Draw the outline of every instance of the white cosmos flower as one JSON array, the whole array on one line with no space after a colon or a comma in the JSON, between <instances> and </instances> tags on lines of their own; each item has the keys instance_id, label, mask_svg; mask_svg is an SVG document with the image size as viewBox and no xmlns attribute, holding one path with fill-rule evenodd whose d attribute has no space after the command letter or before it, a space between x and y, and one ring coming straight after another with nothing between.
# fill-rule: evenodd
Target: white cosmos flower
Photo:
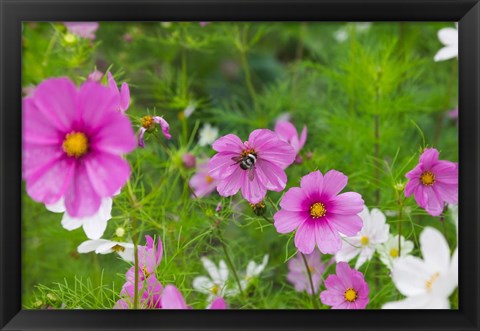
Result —
<instances>
[{"instance_id":1,"label":"white cosmos flower","mask_svg":"<svg viewBox=\"0 0 480 331\"><path fill-rule=\"evenodd\" d=\"M93 251L97 254L107 254L115 252L122 257L125 261L132 262L134 261L134 247L133 243L118 242L109 240L101 239L96 240L88 240L80 244L76 250L80 253L88 253Z\"/></svg>"},{"instance_id":2,"label":"white cosmos flower","mask_svg":"<svg viewBox=\"0 0 480 331\"><path fill-rule=\"evenodd\" d=\"M396 287L400 293L407 297L402 300L385 304L382 309L450 309L449 297L458 285L458 247L455 251L452 256L447 242L442 234L437 230L427 226L420 235L420 243L423 260L417 257L412 256L402 257L395 261L392 272L392 279Z\"/></svg>"},{"instance_id":3,"label":"white cosmos flower","mask_svg":"<svg viewBox=\"0 0 480 331\"><path fill-rule=\"evenodd\" d=\"M458 28L457 23L455 28L443 28L438 31L438 37L440 42L445 46L439 50L434 57L434 61L439 62L437 61L442 61L454 58L458 56Z\"/></svg>"},{"instance_id":4,"label":"white cosmos flower","mask_svg":"<svg viewBox=\"0 0 480 331\"><path fill-rule=\"evenodd\" d=\"M264 257L261 264L256 264L253 260L249 261L244 278L240 281L243 290L245 290L248 286L250 282L261 274L265 269L268 262L269 257L267 253Z\"/></svg>"},{"instance_id":5,"label":"white cosmos flower","mask_svg":"<svg viewBox=\"0 0 480 331\"><path fill-rule=\"evenodd\" d=\"M200 276L196 277L193 281L193 288L201 293L208 294L208 298L207 301L209 302L213 301L216 297L224 297L231 296L235 295L239 293L238 288L232 289L228 288L228 284L229 272L226 264L224 260L220 260L218 268L210 259L202 256L201 260L203 264L209 275L209 277L205 276Z\"/></svg>"},{"instance_id":6,"label":"white cosmos flower","mask_svg":"<svg viewBox=\"0 0 480 331\"><path fill-rule=\"evenodd\" d=\"M378 246L388 240L389 230L389 226L386 222L386 217L379 209L373 208L370 213L366 205L359 215L363 221L363 226L356 236L343 238L342 248L336 253L335 258L337 262L348 262L358 255L358 258L355 267L357 269L361 267L365 261L370 260Z\"/></svg>"},{"instance_id":7,"label":"white cosmos flower","mask_svg":"<svg viewBox=\"0 0 480 331\"><path fill-rule=\"evenodd\" d=\"M50 205L45 205L48 210L57 213L64 213L61 223L64 228L70 231L82 227L85 233L89 239L97 239L101 238L107 226L107 221L111 219L112 202L112 198L102 198L100 207L96 214L91 216L78 218L70 216L66 210L63 197L55 203Z\"/></svg>"},{"instance_id":8,"label":"white cosmos flower","mask_svg":"<svg viewBox=\"0 0 480 331\"><path fill-rule=\"evenodd\" d=\"M199 134L199 140L198 144L201 146L207 146L212 144L218 137L219 133L219 129L215 127L213 127L208 123L207 123L200 129Z\"/></svg>"},{"instance_id":9,"label":"white cosmos flower","mask_svg":"<svg viewBox=\"0 0 480 331\"><path fill-rule=\"evenodd\" d=\"M409 255L413 249L414 245L412 241L406 240L402 235L400 238L400 242L401 248L399 252L398 241L399 235L394 236L390 235L387 242L379 246L377 250L379 254L381 261L386 265L389 270L392 270L394 261L400 257L404 257Z\"/></svg>"}]
</instances>

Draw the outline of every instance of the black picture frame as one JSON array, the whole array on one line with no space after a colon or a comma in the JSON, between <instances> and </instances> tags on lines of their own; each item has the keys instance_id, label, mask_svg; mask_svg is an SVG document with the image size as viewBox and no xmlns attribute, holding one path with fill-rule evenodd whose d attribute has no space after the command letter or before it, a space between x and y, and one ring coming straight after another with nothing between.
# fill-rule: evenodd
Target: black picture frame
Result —
<instances>
[{"instance_id":1,"label":"black picture frame","mask_svg":"<svg viewBox=\"0 0 480 331\"><path fill-rule=\"evenodd\" d=\"M74 0L0 0L1 26L0 34L1 50L0 130L1 134L0 165L0 236L0 326L2 330L96 330L113 329L132 330L136 329L181 330L272 330L337 329L374 330L383 329L480 330L479 300L480 296L480 233L479 218L480 123L480 4L473 0L297 0L120 0L116 1ZM459 253L459 310L350 311L280 310L211 310L157 311L137 310L120 311L110 310L21 310L21 45L21 21L459 21L459 189Z\"/></svg>"}]
</instances>

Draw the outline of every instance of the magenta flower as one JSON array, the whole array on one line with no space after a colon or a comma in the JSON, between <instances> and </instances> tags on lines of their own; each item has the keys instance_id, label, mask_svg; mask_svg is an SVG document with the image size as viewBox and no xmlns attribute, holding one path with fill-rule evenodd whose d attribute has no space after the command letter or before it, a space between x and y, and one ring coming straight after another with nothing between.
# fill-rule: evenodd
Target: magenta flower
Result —
<instances>
[{"instance_id":1,"label":"magenta flower","mask_svg":"<svg viewBox=\"0 0 480 331\"><path fill-rule=\"evenodd\" d=\"M196 156L191 153L188 152L182 155L182 161L185 168L190 169L195 167L196 165Z\"/></svg>"},{"instance_id":2,"label":"magenta flower","mask_svg":"<svg viewBox=\"0 0 480 331\"><path fill-rule=\"evenodd\" d=\"M64 22L63 24L65 25L70 33L85 38L93 40L96 38L95 33L99 26L99 22Z\"/></svg>"},{"instance_id":3,"label":"magenta flower","mask_svg":"<svg viewBox=\"0 0 480 331\"><path fill-rule=\"evenodd\" d=\"M197 172L190 178L189 184L192 189L194 193L195 197L199 198L204 197L212 193L216 189L218 181L212 178L209 174L208 169L208 163L203 163L197 167Z\"/></svg>"},{"instance_id":4,"label":"magenta flower","mask_svg":"<svg viewBox=\"0 0 480 331\"><path fill-rule=\"evenodd\" d=\"M108 85L112 92L117 94L119 98L118 109L121 113L125 113L128 108L130 104L130 94L129 87L127 83L123 82L121 86L121 89L119 90L115 80L114 79L111 73L112 72L108 72Z\"/></svg>"},{"instance_id":5,"label":"magenta flower","mask_svg":"<svg viewBox=\"0 0 480 331\"><path fill-rule=\"evenodd\" d=\"M265 197L267 190L281 191L286 187L287 178L284 169L294 162L295 152L289 144L280 140L274 132L266 129L260 129L252 132L247 141L243 143L237 136L230 134L217 139L211 147L218 152L208 163L210 176L218 181L217 190L221 196L225 197L234 195L241 189L243 197L251 203L259 203Z\"/></svg>"},{"instance_id":6,"label":"magenta flower","mask_svg":"<svg viewBox=\"0 0 480 331\"><path fill-rule=\"evenodd\" d=\"M323 304L330 306L334 309L365 309L365 308L369 301L369 289L368 285L365 281L362 273L354 269L351 269L347 263L343 262L339 262L336 266L336 275L329 275L325 282L326 290L321 292L320 297Z\"/></svg>"},{"instance_id":7,"label":"magenta flower","mask_svg":"<svg viewBox=\"0 0 480 331\"><path fill-rule=\"evenodd\" d=\"M289 272L287 275L287 280L294 285L296 291L301 292L306 291L309 295L313 295L311 288L309 277L301 254L297 254L296 256L288 261L288 266ZM314 250L311 254L305 255L311 276L314 290L317 294L322 281L322 276L327 266L321 261L321 255L318 250Z\"/></svg>"},{"instance_id":8,"label":"magenta flower","mask_svg":"<svg viewBox=\"0 0 480 331\"><path fill-rule=\"evenodd\" d=\"M66 210L71 217L91 216L97 212L104 197L111 197L123 187L130 175L130 168L128 162L122 156L135 148L135 136L129 119L116 111L115 108L118 103L118 97L107 88L95 82L86 82L78 90L68 78L50 78L41 83L32 97L23 99L23 135L22 139L23 163L22 175L26 182L27 193L36 201L51 205L64 198Z\"/></svg>"},{"instance_id":9,"label":"magenta flower","mask_svg":"<svg viewBox=\"0 0 480 331\"><path fill-rule=\"evenodd\" d=\"M405 196L408 197L413 194L416 201L420 207L425 209L431 216L439 216L443 211L445 203L458 204L458 163L438 159L440 153L434 148L428 148L423 151L418 164L415 168L405 175L409 180L405 188Z\"/></svg>"},{"instance_id":10,"label":"magenta flower","mask_svg":"<svg viewBox=\"0 0 480 331\"><path fill-rule=\"evenodd\" d=\"M146 246L139 246L138 248L139 264L139 268L143 270L146 276L155 272L156 269L160 263L162 259L163 252L163 248L162 241L158 238L158 243L156 247L152 237L146 234Z\"/></svg>"},{"instance_id":11,"label":"magenta flower","mask_svg":"<svg viewBox=\"0 0 480 331\"><path fill-rule=\"evenodd\" d=\"M202 27L204 27L211 23L212 22L199 22L199 25Z\"/></svg>"},{"instance_id":12,"label":"magenta flower","mask_svg":"<svg viewBox=\"0 0 480 331\"><path fill-rule=\"evenodd\" d=\"M155 132L156 128L155 124L158 124L161 128L163 134L167 139L171 139L171 135L169 132L169 126L168 122L159 116L152 116L148 115L141 118L141 127L138 136L138 145L143 148L145 147L144 140L144 135L146 132L150 133Z\"/></svg>"},{"instance_id":13,"label":"magenta flower","mask_svg":"<svg viewBox=\"0 0 480 331\"><path fill-rule=\"evenodd\" d=\"M154 274L145 279L141 278L139 272L139 283L138 287L139 299L139 308L144 309L158 309L162 308L162 297L163 287ZM114 309L128 309L133 306L135 292L134 277L128 277L127 273L127 281L123 286L120 294L122 298L116 302Z\"/></svg>"},{"instance_id":14,"label":"magenta flower","mask_svg":"<svg viewBox=\"0 0 480 331\"><path fill-rule=\"evenodd\" d=\"M279 233L290 233L296 229L294 242L299 251L305 254L310 254L314 249L316 243L323 254L335 254L342 246L340 234L348 236L355 236L361 229L363 224L362 220L357 214L363 210L364 202L360 194L353 192L339 193L347 184L348 178L342 173L331 169L324 177L320 171L315 171L303 177L299 187L290 188L283 197L280 203L282 209L274 215L274 225Z\"/></svg>"},{"instance_id":15,"label":"magenta flower","mask_svg":"<svg viewBox=\"0 0 480 331\"><path fill-rule=\"evenodd\" d=\"M458 107L448 112L448 114L449 118L457 120L455 119L458 119Z\"/></svg>"},{"instance_id":16,"label":"magenta flower","mask_svg":"<svg viewBox=\"0 0 480 331\"><path fill-rule=\"evenodd\" d=\"M297 131L295 127L291 122L287 121L278 121L275 126L275 133L277 133L281 140L287 142L291 145L294 150L296 154L296 163L301 163L302 160L299 154L300 151L303 147L306 141L307 135L307 128L308 127L304 126L300 136L300 138Z\"/></svg>"},{"instance_id":17,"label":"magenta flower","mask_svg":"<svg viewBox=\"0 0 480 331\"><path fill-rule=\"evenodd\" d=\"M213 300L208 309L219 310L227 309L227 305L225 301L222 297L217 297L217 298Z\"/></svg>"}]
</instances>

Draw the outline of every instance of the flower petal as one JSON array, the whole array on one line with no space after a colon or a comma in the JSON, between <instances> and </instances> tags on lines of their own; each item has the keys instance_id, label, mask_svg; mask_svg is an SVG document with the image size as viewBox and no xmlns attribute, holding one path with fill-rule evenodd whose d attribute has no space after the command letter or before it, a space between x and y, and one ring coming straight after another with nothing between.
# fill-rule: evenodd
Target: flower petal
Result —
<instances>
[{"instance_id":1,"label":"flower petal","mask_svg":"<svg viewBox=\"0 0 480 331\"><path fill-rule=\"evenodd\" d=\"M342 173L338 171L334 170L330 170L324 175L323 180L323 187L322 196L328 199L332 198L342 191L346 186L348 181L348 177Z\"/></svg>"},{"instance_id":2,"label":"flower petal","mask_svg":"<svg viewBox=\"0 0 480 331\"><path fill-rule=\"evenodd\" d=\"M308 219L310 218L308 214L305 214L301 212L295 212L284 210L282 209L274 214L274 225L278 233L290 233L296 229Z\"/></svg>"},{"instance_id":3,"label":"flower petal","mask_svg":"<svg viewBox=\"0 0 480 331\"><path fill-rule=\"evenodd\" d=\"M315 236L316 228L314 223L309 221L304 221L299 227L295 235L294 241L295 245L300 252L306 254L311 254L315 247Z\"/></svg>"},{"instance_id":4,"label":"flower petal","mask_svg":"<svg viewBox=\"0 0 480 331\"><path fill-rule=\"evenodd\" d=\"M161 301L161 305L163 309L188 309L188 308L183 297L180 292L175 286L171 285L167 285L164 289L162 293Z\"/></svg>"},{"instance_id":5,"label":"flower petal","mask_svg":"<svg viewBox=\"0 0 480 331\"><path fill-rule=\"evenodd\" d=\"M212 144L212 148L216 151L219 152L225 152L239 155L242 153L244 146L242 142L238 136L232 134L228 134L218 139Z\"/></svg>"},{"instance_id":6,"label":"flower petal","mask_svg":"<svg viewBox=\"0 0 480 331\"><path fill-rule=\"evenodd\" d=\"M91 152L85 160L85 168L93 187L98 195L104 197L111 197L126 183L130 175L130 166L126 160L119 156L108 153L100 152Z\"/></svg>"},{"instance_id":7,"label":"flower petal","mask_svg":"<svg viewBox=\"0 0 480 331\"><path fill-rule=\"evenodd\" d=\"M449 270L450 262L450 250L447 242L442 234L437 230L431 227L425 227L420 236L420 242L422 254L424 261L429 265L432 270L438 270L442 272L445 272Z\"/></svg>"},{"instance_id":8,"label":"flower petal","mask_svg":"<svg viewBox=\"0 0 480 331\"><path fill-rule=\"evenodd\" d=\"M79 164L76 168L74 177L72 175L72 180L65 194L65 202L66 210L71 217L80 217L91 216L97 213L101 204L101 198L94 189L84 166Z\"/></svg>"}]
</instances>

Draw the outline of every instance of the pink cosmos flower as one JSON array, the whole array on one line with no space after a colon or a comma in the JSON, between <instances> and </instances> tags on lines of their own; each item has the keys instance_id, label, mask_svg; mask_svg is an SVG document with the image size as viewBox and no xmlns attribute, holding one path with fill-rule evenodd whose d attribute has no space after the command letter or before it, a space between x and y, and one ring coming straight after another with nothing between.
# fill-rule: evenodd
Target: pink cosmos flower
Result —
<instances>
[{"instance_id":1,"label":"pink cosmos flower","mask_svg":"<svg viewBox=\"0 0 480 331\"><path fill-rule=\"evenodd\" d=\"M188 152L182 155L182 161L185 168L190 169L195 167L196 165L196 156L191 153Z\"/></svg>"},{"instance_id":2,"label":"pink cosmos flower","mask_svg":"<svg viewBox=\"0 0 480 331\"><path fill-rule=\"evenodd\" d=\"M458 119L458 107L448 112L448 114L449 118L454 119Z\"/></svg>"},{"instance_id":3,"label":"pink cosmos flower","mask_svg":"<svg viewBox=\"0 0 480 331\"><path fill-rule=\"evenodd\" d=\"M225 301L222 297L216 297L218 298L214 299L208 308L211 309L216 310L220 310L227 309L227 305Z\"/></svg>"},{"instance_id":4,"label":"pink cosmos flower","mask_svg":"<svg viewBox=\"0 0 480 331\"><path fill-rule=\"evenodd\" d=\"M87 79L90 81L99 82L100 82L103 77L104 73L98 70L95 70L89 74Z\"/></svg>"},{"instance_id":5,"label":"pink cosmos flower","mask_svg":"<svg viewBox=\"0 0 480 331\"><path fill-rule=\"evenodd\" d=\"M303 177L299 187L290 188L283 197L280 203L282 209L274 215L274 225L279 233L290 233L296 229L294 242L299 251L305 254L310 254L314 249L316 243L323 254L335 254L342 246L340 233L347 236L354 236L361 230L363 223L361 218L357 215L363 210L364 202L360 194L353 192L339 193L347 184L348 178L342 173L331 169L324 177L320 171L315 171Z\"/></svg>"},{"instance_id":6,"label":"pink cosmos flower","mask_svg":"<svg viewBox=\"0 0 480 331\"><path fill-rule=\"evenodd\" d=\"M304 126L300 136L300 138L295 127L291 122L287 121L278 121L275 126L275 133L277 133L281 140L287 142L291 145L294 150L296 154L296 163L301 163L302 159L299 154L300 151L303 147L306 141L307 135L307 128L308 127Z\"/></svg>"},{"instance_id":7,"label":"pink cosmos flower","mask_svg":"<svg viewBox=\"0 0 480 331\"><path fill-rule=\"evenodd\" d=\"M138 145L143 148L145 147L144 139L144 135L146 132L153 133L156 129L155 124L158 124L161 128L163 134L167 139L171 139L171 135L169 132L169 126L168 122L159 116L152 116L148 115L141 118L141 127L138 136Z\"/></svg>"},{"instance_id":8,"label":"pink cosmos flower","mask_svg":"<svg viewBox=\"0 0 480 331\"><path fill-rule=\"evenodd\" d=\"M67 213L73 217L91 216L97 212L104 197L112 197L128 180L130 173L129 163L121 156L135 149L135 136L129 119L115 110L119 98L107 88L97 83L87 81L79 89L67 78L50 78L39 84L33 97L23 99L23 135L22 140L23 162L22 176L26 181L27 194L36 201L46 204L53 204L63 197Z\"/></svg>"},{"instance_id":9,"label":"pink cosmos flower","mask_svg":"<svg viewBox=\"0 0 480 331\"><path fill-rule=\"evenodd\" d=\"M308 274L301 254L297 254L296 256L288 261L288 266L289 272L287 275L287 280L294 285L296 291L301 292L306 291L309 295L313 295ZM311 254L305 255L311 276L314 290L317 294L322 281L322 276L327 266L321 261L321 255L318 250L314 250Z\"/></svg>"},{"instance_id":10,"label":"pink cosmos flower","mask_svg":"<svg viewBox=\"0 0 480 331\"><path fill-rule=\"evenodd\" d=\"M347 263L343 262L339 262L336 266L336 275L329 275L325 282L326 290L321 292L320 297L323 304L330 306L334 309L365 309L365 308L369 301L369 289L368 285L365 281L362 273L354 269L351 269Z\"/></svg>"},{"instance_id":11,"label":"pink cosmos flower","mask_svg":"<svg viewBox=\"0 0 480 331\"><path fill-rule=\"evenodd\" d=\"M218 181L212 178L209 174L208 169L208 163L203 163L197 167L197 171L192 177L189 182L190 187L192 188L196 197L199 198L204 197L212 193L217 187Z\"/></svg>"},{"instance_id":12,"label":"pink cosmos flower","mask_svg":"<svg viewBox=\"0 0 480 331\"><path fill-rule=\"evenodd\" d=\"M409 180L405 188L405 196L408 197L413 194L415 199L419 206L425 209L431 216L439 216L443 211L445 203L458 204L458 163L438 159L440 153L434 148L428 148L423 151L418 164L415 168L405 175Z\"/></svg>"},{"instance_id":13,"label":"pink cosmos flower","mask_svg":"<svg viewBox=\"0 0 480 331\"><path fill-rule=\"evenodd\" d=\"M199 24L201 27L205 27L207 25L211 23L212 22L199 22Z\"/></svg>"},{"instance_id":14,"label":"pink cosmos flower","mask_svg":"<svg viewBox=\"0 0 480 331\"><path fill-rule=\"evenodd\" d=\"M144 309L158 309L162 308L162 293L164 289L161 283L157 279L154 274L145 279L139 279L138 291L139 295L139 308ZM114 309L128 309L133 306L135 291L134 278L127 277L127 281L122 288L120 295L121 295L121 299L115 304Z\"/></svg>"},{"instance_id":15,"label":"pink cosmos flower","mask_svg":"<svg viewBox=\"0 0 480 331\"><path fill-rule=\"evenodd\" d=\"M265 197L267 190L281 191L286 187L287 178L284 169L294 162L295 152L289 144L279 139L275 133L266 129L258 129L251 133L248 140L244 143L235 135L229 134L220 138L214 142L212 148L218 152L208 163L210 176L218 181L217 190L221 196L231 196L235 194L241 189L243 197L251 203L259 203Z\"/></svg>"},{"instance_id":16,"label":"pink cosmos flower","mask_svg":"<svg viewBox=\"0 0 480 331\"><path fill-rule=\"evenodd\" d=\"M108 72L108 85L112 92L117 94L119 98L118 110L123 113L125 113L128 108L130 104L130 94L129 87L127 83L123 82L121 86L121 89L119 90L115 80L114 79L111 73L112 72Z\"/></svg>"},{"instance_id":17,"label":"pink cosmos flower","mask_svg":"<svg viewBox=\"0 0 480 331\"><path fill-rule=\"evenodd\" d=\"M99 22L64 22L63 24L65 25L70 33L85 38L93 40L96 38L95 33L99 26Z\"/></svg>"}]
</instances>

